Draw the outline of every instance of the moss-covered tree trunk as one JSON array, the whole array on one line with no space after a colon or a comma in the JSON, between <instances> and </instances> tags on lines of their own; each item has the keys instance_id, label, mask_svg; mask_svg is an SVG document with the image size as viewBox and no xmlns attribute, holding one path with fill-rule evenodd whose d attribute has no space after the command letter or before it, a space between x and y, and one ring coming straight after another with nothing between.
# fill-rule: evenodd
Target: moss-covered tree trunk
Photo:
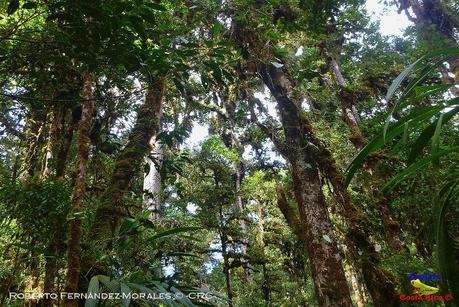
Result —
<instances>
[{"instance_id":1,"label":"moss-covered tree trunk","mask_svg":"<svg viewBox=\"0 0 459 307\"><path fill-rule=\"evenodd\" d=\"M93 90L94 74L90 73L82 73L83 83L82 95L83 101L82 114L78 129L77 154L77 174L75 180L72 196L72 211L73 218L70 222L68 235L67 258L67 270L65 284L65 290L68 294L77 292L78 288L81 260L81 249L82 225L81 214L83 210L83 206L85 190L86 172L87 164L89 156L90 134L94 104L93 99ZM64 306L69 307L73 307L78 305L76 300L65 299Z\"/></svg>"},{"instance_id":2,"label":"moss-covered tree trunk","mask_svg":"<svg viewBox=\"0 0 459 307\"><path fill-rule=\"evenodd\" d=\"M356 257L359 250L366 254L361 263L367 287L376 305L385 303L394 306L399 305L393 283L379 267L379 256L370 242L364 215L352 203L344 187L344 177L338 170L330 153L315 136L310 125L301 108L301 101L293 95L295 84L286 71L276 68L272 65L260 64L260 75L276 100L279 108L285 136L285 148L281 149L289 164L292 172L295 195L299 208L300 218L305 225L308 241L306 248L315 252L320 248L331 248L318 242L318 246L311 246L311 236L319 235L323 239L325 235L332 240L323 240L327 243L334 240L329 235L332 231L329 221L327 206L322 193L321 175L331 182L335 198L340 204L343 209L341 213L345 219L349 228L348 239ZM333 283L342 283L341 278L345 281L342 265L339 272L343 276L330 276L324 275L316 283L316 292L323 286L327 291L328 284L321 285L317 283L324 278L332 278ZM314 262L314 253L310 257L313 274L319 274L323 271L314 271L314 266L330 265L330 263ZM332 295L323 298L318 291L319 302L323 300L322 304L329 303L328 299L335 299ZM333 263L333 271L341 262ZM308 234L311 230L315 230L312 234ZM314 225L320 220L320 225Z\"/></svg>"},{"instance_id":3,"label":"moss-covered tree trunk","mask_svg":"<svg viewBox=\"0 0 459 307\"><path fill-rule=\"evenodd\" d=\"M359 126L358 117L355 105L357 101L357 96L355 92L347 87L347 83L342 73L340 65L337 58L332 53L324 51L328 59L329 65L335 80L333 87L337 89L337 94L340 104L342 117L344 122L349 128L351 132L349 139L357 150L360 150L367 144ZM373 195L383 222L386 242L396 251L400 251L402 247L400 225L394 216L390 207L390 198L382 194L379 188L379 181L377 182L376 187L372 188L371 193ZM371 174L376 174L375 165L367 163L364 168ZM335 47L339 50L341 46ZM377 176L373 176L377 179Z\"/></svg>"},{"instance_id":4,"label":"moss-covered tree trunk","mask_svg":"<svg viewBox=\"0 0 459 307\"><path fill-rule=\"evenodd\" d=\"M53 164L55 161L56 146L58 139L62 121L62 109L55 105L54 110L52 110L49 115L49 125L47 143L46 145L44 159L42 167L42 177L46 177L52 174L54 169Z\"/></svg>"},{"instance_id":5,"label":"moss-covered tree trunk","mask_svg":"<svg viewBox=\"0 0 459 307\"><path fill-rule=\"evenodd\" d=\"M89 240L97 248L106 248L109 244L115 233L121 219L127 215L127 210L124 201L124 197L131 187L132 182L139 173L145 158L151 149L149 142L159 131L162 108L162 104L165 88L165 80L162 78L156 78L149 82L145 100L138 112L135 124L129 135L128 142L118 157L115 164L110 183L108 187L102 196L101 203L96 212L94 221L89 230ZM91 271L90 275L105 271L105 268L97 266L94 254L88 254L84 260L84 270Z\"/></svg>"},{"instance_id":6,"label":"moss-covered tree trunk","mask_svg":"<svg viewBox=\"0 0 459 307\"><path fill-rule=\"evenodd\" d=\"M312 136L312 130L301 114L300 106L291 99L293 90L292 85L285 75L271 65L261 65L259 71L264 82L275 98L280 112L285 138L285 147L284 154L289 164L293 179L293 188L299 211L300 223L304 224L303 234L306 248L309 258L318 302L320 306L352 306L349 289L343 268L342 262L328 214L328 206L322 191L322 184L315 155L315 145L310 142Z\"/></svg>"},{"instance_id":7,"label":"moss-covered tree trunk","mask_svg":"<svg viewBox=\"0 0 459 307\"><path fill-rule=\"evenodd\" d=\"M34 117L34 112L32 112L32 116L29 120L28 126L29 126L26 132L27 138L28 148L23 164L22 169L23 169L19 179L24 182L28 180L34 176L37 167L37 163L39 154L40 143L42 142L44 130L44 125L39 119Z\"/></svg>"},{"instance_id":8,"label":"moss-covered tree trunk","mask_svg":"<svg viewBox=\"0 0 459 307\"><path fill-rule=\"evenodd\" d=\"M43 172L43 176L54 174L57 180L63 180L67 159L67 154L73 138L73 132L78 124L78 120L72 118L68 124L70 126L65 130L65 113L69 111L64 107L53 120L57 122L53 124L54 128L49 130L54 132L49 136L52 140L48 141L45 172ZM46 258L43 293L56 293L59 289L55 285L59 267L59 256L65 252L65 245L62 241L62 232L59 230L60 226L58 221L51 221L52 234L48 243L47 248L49 254ZM40 301L40 306L50 306L54 302L49 298Z\"/></svg>"}]
</instances>

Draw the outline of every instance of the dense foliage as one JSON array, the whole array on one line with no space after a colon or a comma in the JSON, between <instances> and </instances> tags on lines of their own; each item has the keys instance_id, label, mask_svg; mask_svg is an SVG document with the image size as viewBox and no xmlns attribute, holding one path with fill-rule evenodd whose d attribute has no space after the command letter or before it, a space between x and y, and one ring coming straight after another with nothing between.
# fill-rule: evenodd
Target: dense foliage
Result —
<instances>
[{"instance_id":1,"label":"dense foliage","mask_svg":"<svg viewBox=\"0 0 459 307\"><path fill-rule=\"evenodd\" d=\"M0 306L410 306L414 303L424 306L459 305L458 149L459 75L459 6L451 0L385 0L382 6L405 16L412 23L401 36L384 36L366 8L373 1L259 0L218 1L122 0L101 1L43 0L9 0L0 2Z\"/></svg>"}]
</instances>

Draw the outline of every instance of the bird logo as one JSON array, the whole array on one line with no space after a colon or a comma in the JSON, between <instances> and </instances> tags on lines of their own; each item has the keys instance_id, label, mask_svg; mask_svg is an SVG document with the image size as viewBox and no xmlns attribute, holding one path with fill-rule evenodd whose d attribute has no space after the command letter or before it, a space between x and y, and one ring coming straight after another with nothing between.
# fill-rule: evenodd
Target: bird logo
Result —
<instances>
[{"instance_id":1,"label":"bird logo","mask_svg":"<svg viewBox=\"0 0 459 307\"><path fill-rule=\"evenodd\" d=\"M414 279L416 280L411 280L411 284L412 284L414 288L415 286L414 293L421 295L429 295L437 293L439 290L439 288L435 287L429 286L423 283L418 279Z\"/></svg>"}]
</instances>

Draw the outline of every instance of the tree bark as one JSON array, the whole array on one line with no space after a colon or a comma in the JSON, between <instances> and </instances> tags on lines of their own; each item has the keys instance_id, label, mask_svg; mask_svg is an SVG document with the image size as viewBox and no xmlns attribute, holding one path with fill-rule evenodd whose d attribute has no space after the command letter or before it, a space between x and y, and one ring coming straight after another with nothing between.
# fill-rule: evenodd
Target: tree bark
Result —
<instances>
[{"instance_id":1,"label":"tree bark","mask_svg":"<svg viewBox=\"0 0 459 307\"><path fill-rule=\"evenodd\" d=\"M56 147L56 143L57 143L60 130L60 126L62 121L61 117L62 115L61 111L59 107L55 107L53 111L51 112L50 116L50 120L48 132L48 138L45 151L45 155L43 165L42 174L41 174L43 178L47 177L51 175L52 171L55 167L53 169L52 164L55 157Z\"/></svg>"},{"instance_id":2,"label":"tree bark","mask_svg":"<svg viewBox=\"0 0 459 307\"><path fill-rule=\"evenodd\" d=\"M288 77L271 65L260 64L259 72L264 82L276 99L280 113L285 137L286 156L293 178L294 193L299 209L300 222L304 224L304 236L305 244L309 257L318 302L320 306L352 306L348 285L345 277L341 258L337 246L328 214L328 208L322 190L322 185L318 167L316 162L314 144L310 143L312 135L312 130L308 123L301 115L299 106L292 101L293 87Z\"/></svg>"},{"instance_id":3,"label":"tree bark","mask_svg":"<svg viewBox=\"0 0 459 307\"><path fill-rule=\"evenodd\" d=\"M29 145L25 159L23 165L24 165L24 169L22 173L19 178L20 180L24 182L33 177L35 173L37 167L38 155L38 149L41 142L43 136L44 124L36 123L34 118L30 118L30 127L27 132L28 136L27 140ZM36 133L33 132L34 129L38 129Z\"/></svg>"},{"instance_id":4,"label":"tree bark","mask_svg":"<svg viewBox=\"0 0 459 307\"><path fill-rule=\"evenodd\" d=\"M358 115L355 109L356 96L353 92L346 87L346 83L341 71L338 61L335 57L330 56L329 60L331 68L336 80L338 91L338 97L340 101L341 111L342 117L344 121L351 131L351 135L350 140L356 148L356 149L360 150L365 144L365 140L359 126L358 121Z\"/></svg>"},{"instance_id":5,"label":"tree bark","mask_svg":"<svg viewBox=\"0 0 459 307\"><path fill-rule=\"evenodd\" d=\"M75 111L68 111L67 118L68 116L68 125L64 133L63 138L59 146L56 159L56 176L59 178L63 178L65 173L66 163L67 163L68 153L72 143L74 133L77 127L78 122L80 115L78 111L74 110Z\"/></svg>"},{"instance_id":6,"label":"tree bark","mask_svg":"<svg viewBox=\"0 0 459 307\"><path fill-rule=\"evenodd\" d=\"M338 299L328 292L323 292L322 288L327 289L327 284L321 286L320 281L333 280L341 286L346 282L341 261L322 263L314 258L326 259L336 257L337 249L336 244L332 237L332 230L329 219L326 205L322 192L321 174L331 182L335 198L341 205L343 209L341 213L347 222L349 229L348 238L357 258L359 248L366 256L361 260L361 264L367 287L376 305L384 304L393 306L397 306L399 302L392 282L378 266L380 261L379 256L370 242L364 215L352 203L344 187L344 177L337 169L331 154L315 136L310 125L301 108L301 101L295 99L293 95L294 83L287 72L277 69L272 65L260 64L260 75L276 100L278 104L285 135L285 147L281 150L289 163L292 172L295 195L298 204L301 222L305 223L308 254L312 251L310 255L312 270L319 299L319 304L328 304L334 300ZM341 289L340 296L344 304L350 301L348 288L346 283L346 294ZM323 242L315 242L318 246L311 246L312 237L321 238ZM322 271L328 266L332 265L335 276L329 276L330 267L324 272ZM326 234L332 243L327 246L328 240L322 239ZM313 254L324 248L323 255ZM318 220L321 225L316 225Z\"/></svg>"},{"instance_id":7,"label":"tree bark","mask_svg":"<svg viewBox=\"0 0 459 307\"><path fill-rule=\"evenodd\" d=\"M67 254L67 271L65 285L65 291L68 293L75 293L78 289L79 277L81 262L81 248L82 226L81 215L83 208L85 190L86 170L89 155L90 137L89 139L93 112L93 92L92 87L95 77L93 73L83 73L83 82L82 97L84 98L81 118L78 129L77 158L77 175L74 186L72 196L72 210L73 218L70 223L69 228ZM75 307L78 305L76 300L65 299L64 306L69 307Z\"/></svg>"},{"instance_id":8,"label":"tree bark","mask_svg":"<svg viewBox=\"0 0 459 307\"><path fill-rule=\"evenodd\" d=\"M159 129L162 110L162 104L165 87L165 80L162 78L156 78L149 83L144 103L139 109L136 122L129 136L128 143L117 158L109 187L104 192L101 198L101 205L97 208L94 221L89 230L89 241L97 248L103 249L110 245L110 241L113 237L119 224L120 220L128 215L124 202L125 193L130 189L133 180L140 170L146 156L151 149L149 145L150 140L158 133ZM84 259L84 271L91 271L89 277L100 272L105 272L106 268L98 267L93 256L88 255Z\"/></svg>"},{"instance_id":9,"label":"tree bark","mask_svg":"<svg viewBox=\"0 0 459 307\"><path fill-rule=\"evenodd\" d=\"M143 189L145 194L144 199L144 210L151 210L152 212L149 218L152 222L157 222L159 219L160 204L161 184L161 177L160 170L162 165L163 157L163 150L162 145L159 140L156 140L156 137L152 137L149 143L150 143L151 149L150 153L153 157L152 158L148 157L146 159L148 166L148 173L145 173L144 176Z\"/></svg>"},{"instance_id":10,"label":"tree bark","mask_svg":"<svg viewBox=\"0 0 459 307\"><path fill-rule=\"evenodd\" d=\"M354 92L346 87L346 82L337 59L332 55L328 55L330 66L335 78L341 107L343 120L350 129L352 133L350 139L357 150L361 150L365 146L366 142L360 129L358 122L358 115L355 111L356 96ZM377 204L377 208L381 208L379 211L383 222L386 241L395 251L400 251L402 247L400 228L398 221L394 217L390 205L390 199L381 193L377 187L372 189L371 192ZM371 174L375 174L376 172L374 165L366 163L364 166L367 171Z\"/></svg>"},{"instance_id":11,"label":"tree bark","mask_svg":"<svg viewBox=\"0 0 459 307\"><path fill-rule=\"evenodd\" d=\"M284 217L288 225L294 234L296 234L299 239L305 244L306 238L304 235L306 231L298 216L298 212L297 208L292 208L288 203L286 195L284 190L281 186L280 183L276 182L277 205Z\"/></svg>"},{"instance_id":12,"label":"tree bark","mask_svg":"<svg viewBox=\"0 0 459 307\"><path fill-rule=\"evenodd\" d=\"M227 236L224 231L224 219L222 206L220 204L219 208L220 228L220 234L221 248L223 260L223 272L225 276L225 282L228 301L228 306L231 307L233 306L233 290L231 284L231 270L229 260L229 256L227 250Z\"/></svg>"}]
</instances>

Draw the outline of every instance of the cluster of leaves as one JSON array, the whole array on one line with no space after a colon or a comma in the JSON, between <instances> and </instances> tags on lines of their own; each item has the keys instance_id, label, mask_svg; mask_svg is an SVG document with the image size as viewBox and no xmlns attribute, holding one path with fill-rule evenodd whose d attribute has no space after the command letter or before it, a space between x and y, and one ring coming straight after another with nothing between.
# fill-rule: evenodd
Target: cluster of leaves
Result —
<instances>
[{"instance_id":1,"label":"cluster of leaves","mask_svg":"<svg viewBox=\"0 0 459 307\"><path fill-rule=\"evenodd\" d=\"M51 235L55 232L65 234L66 226L66 218L69 212L71 197L71 189L66 182L49 178L45 180L24 182L12 181L3 181L0 190L0 211L2 223L7 223L13 221L23 234L27 233L31 234L36 241L36 246L39 247L46 244Z\"/></svg>"},{"instance_id":2,"label":"cluster of leaves","mask_svg":"<svg viewBox=\"0 0 459 307\"><path fill-rule=\"evenodd\" d=\"M410 65L394 80L387 93L386 100L391 100L403 81L415 69L417 77L411 80L398 98L385 123L384 127L379 135L372 140L356 155L347 168L347 184L368 156L383 148L388 142L393 142L391 153L396 154L406 153L406 167L400 171L384 186L383 190L388 191L394 189L409 178L422 172L431 164L438 168L441 159L448 161L453 166L457 164L457 153L459 149L457 138L448 144L442 144L441 139L442 128L455 118L459 110L459 99L449 97L447 90L454 85L444 84L422 85L438 66L451 57L459 55L459 48L438 50L419 59ZM448 223L458 211L451 211L451 207L458 202L459 192L458 169L452 167L449 171L444 184L433 201L432 213L434 217L432 231L435 235L436 250L438 265L443 277L443 292L452 292L455 302L459 302L458 281L459 264L456 259L459 252L457 244L457 230ZM391 123L395 112L405 113L395 123ZM431 102L426 106L416 107L425 100ZM430 151L427 150L430 142Z\"/></svg>"}]
</instances>

